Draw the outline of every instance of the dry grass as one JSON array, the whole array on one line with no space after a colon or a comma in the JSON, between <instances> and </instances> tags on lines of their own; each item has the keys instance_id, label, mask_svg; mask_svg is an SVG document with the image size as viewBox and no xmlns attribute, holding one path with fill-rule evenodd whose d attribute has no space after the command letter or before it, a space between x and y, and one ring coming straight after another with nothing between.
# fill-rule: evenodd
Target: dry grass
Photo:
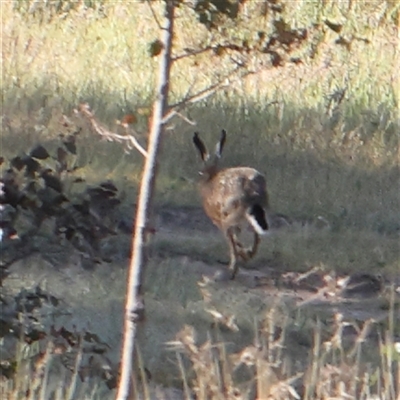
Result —
<instances>
[{"instance_id":1,"label":"dry grass","mask_svg":"<svg viewBox=\"0 0 400 400\"><path fill-rule=\"evenodd\" d=\"M259 398L281 399L296 391L304 399L325 399L340 393L361 393L354 398L368 399L368 393L387 393L384 398L394 400L398 390L397 375L399 359L394 347L400 333L398 302L390 291L378 297L359 301L343 301L328 288L330 299L319 298L302 301L302 294L270 286L247 287L241 273L237 282L215 283L208 279L201 279L202 274L212 275L218 266L194 260L184 255L174 256L156 247L146 275L146 322L139 332L139 344L145 368L151 372L152 378L146 385L138 377L137 390L142 394L144 389L155 396L143 398L164 399L154 395L161 387L182 388L187 385L186 390L205 399L233 398L250 399L255 392ZM88 329L95 333L111 347L107 356L117 365L120 334L118 326L122 326L123 299L126 271L119 262L99 267L94 271L83 271L72 265L57 271L49 264L43 263L39 255L22 263L9 279L8 290L19 287L34 287L46 277L46 288L62 297L68 308L68 316L56 317L55 325L79 330ZM49 376L38 374L33 367L32 379L26 380L27 374L18 375L21 380L2 382L2 390L12 399L25 398L23 394L17 396L15 390L21 393L31 388L31 399L50 398L51 391L57 388L55 399L68 399L69 383L73 375L64 369L58 355L49 355ZM83 382L78 378L74 390L79 398L102 399L112 398L113 394L96 377ZM24 357L36 351L25 346ZM193 239L201 243L203 236L197 232ZM45 390L34 392L34 388L43 388L47 379L48 384ZM178 391L173 395L191 398ZM24 274L23 279L12 279Z\"/></svg>"},{"instance_id":2,"label":"dry grass","mask_svg":"<svg viewBox=\"0 0 400 400\"><path fill-rule=\"evenodd\" d=\"M392 1L377 0L366 2L286 2L285 18L299 27L326 20L343 23L343 37L357 36L349 51L333 42L338 37L327 28L315 58L300 66L266 70L186 110L206 139L211 142L222 127L229 133L224 165L251 165L266 173L273 210L291 217L293 224L266 239L252 267L279 271L304 271L317 265L341 274L362 270L397 278L400 270L399 124L399 96L398 5ZM215 286L209 304L198 291L196 268L214 268L217 260L225 261L226 249L218 234L177 230L156 235L153 258L148 271L148 324L140 339L145 363L159 384L181 386L184 396L195 391L199 399L244 398L273 399L299 397L307 399L349 398L372 399L377 392L381 399L395 400L399 394L399 357L393 347L400 333L397 320L376 327L375 348L378 352L370 356L371 344L363 344L363 330L341 343L345 321L329 319L332 313L313 308L295 309L292 303L275 303L262 292L245 289L239 284ZM80 101L89 101L99 119L111 129L118 129L115 121L132 112L139 118L135 130L145 133L139 138L145 144L149 105L152 101L157 60L148 57L148 45L159 33L147 3L103 1L93 8L77 7L67 15L38 11L34 17L14 11L12 2L2 2L2 103L1 154L8 156L27 149L38 140L52 145L64 113L69 116ZM177 119L166 135L156 198L157 206L200 207L194 186L197 170L191 140L192 127ZM118 145L97 141L87 129L82 136L81 172L89 183L111 177L126 191L126 215L135 200L142 162L138 154L125 154ZM80 300L70 299L76 312L84 302L90 311L107 301L121 305L126 273L119 268L122 262L94 277L84 275L78 283ZM172 82L172 99L178 99L189 87L202 88L231 67L224 57L200 55L196 60L183 60L175 67ZM175 51L209 41L209 34L204 28L192 29L196 17L188 13L178 18ZM226 34L247 38L256 34L256 29L268 29L268 20L258 14L259 2L247 2L247 16L235 26L228 24ZM78 383L77 398L110 399L110 393ZM116 318L103 326L107 331L121 316L112 307L101 307ZM8 383L0 389L11 399L27 398L13 393ZM60 385L55 400L71 398ZM177 356L162 345L173 340ZM345 98L337 105L333 99L346 88ZM224 318L214 321L210 310L217 310ZM46 398L45 393L31 394L31 399ZM113 332L113 346L118 348L117 333ZM283 333L271 337L274 326ZM206 61L207 69L196 67ZM184 323L194 327L181 330ZM236 332L231 316L235 316Z\"/></svg>"},{"instance_id":3,"label":"dry grass","mask_svg":"<svg viewBox=\"0 0 400 400\"><path fill-rule=\"evenodd\" d=\"M394 345L387 334L380 344L382 365L391 365L388 370L385 366L381 370L361 363L361 354L366 335L372 325L368 322L363 325L355 338L353 347L346 350L342 343L345 324L340 314L336 314L333 334L324 341L321 337L321 331L317 324L314 334L314 343L308 367L297 372L296 363L288 362L284 355L285 341L285 329L276 333L275 309L272 309L261 324L258 335L254 343L231 355L227 350L228 345L214 341L211 336L200 346L194 330L187 326L177 335L177 340L168 344L176 351L187 393L189 398L188 381L197 399L225 399L246 398L269 399L315 399L346 398L369 399L376 395L380 398L395 399L399 390L398 367L392 358ZM181 352L190 358L191 368L183 367Z\"/></svg>"},{"instance_id":4,"label":"dry grass","mask_svg":"<svg viewBox=\"0 0 400 400\"><path fill-rule=\"evenodd\" d=\"M399 306L395 301L393 292L388 292L389 309L384 319L378 324L371 319L360 320L350 304L341 309L340 300L333 309L323 311L312 305L296 307L283 296L272 299L259 291L245 291L238 285L217 284L204 280L197 286L194 277L192 286L185 275L196 266L184 259L167 260L153 259L147 276L164 279L164 285L148 291L147 306L147 322L140 332L139 340L142 357L138 367L135 398L152 399L219 399L269 399L273 400L294 398L309 399L350 398L366 400L375 397L396 400L400 386L400 357L396 345L399 332L398 318ZM83 382L73 372L78 361L72 352L72 371L64 370L58 356L49 351L29 369L29 351L26 347L19 362L17 380L1 381L1 392L9 399L51 399L62 400L74 398L85 399L111 399L114 395L96 377ZM106 312L112 311L101 294L111 288L121 292L123 276L115 272L105 288L94 283L76 305L90 302L90 296L96 296L95 302ZM91 324L104 322L104 315L91 315ZM153 374L150 382L143 378L146 374L144 367ZM107 333L98 331L102 337ZM179 287L179 291L170 289Z\"/></svg>"}]
</instances>

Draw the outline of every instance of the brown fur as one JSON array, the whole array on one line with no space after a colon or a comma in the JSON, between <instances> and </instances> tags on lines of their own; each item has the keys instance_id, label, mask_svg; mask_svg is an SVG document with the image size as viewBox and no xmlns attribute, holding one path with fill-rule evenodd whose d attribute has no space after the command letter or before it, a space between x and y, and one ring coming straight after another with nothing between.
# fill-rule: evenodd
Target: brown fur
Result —
<instances>
[{"instance_id":1,"label":"brown fur","mask_svg":"<svg viewBox=\"0 0 400 400\"><path fill-rule=\"evenodd\" d=\"M259 235L250 223L254 236L253 246L245 250L238 238L242 223L249 223L246 215L253 205L258 205L264 209L268 209L268 198L265 177L256 170L248 167L238 167L219 170L218 163L226 137L224 130L218 144L215 156L211 159L203 143L195 133L194 142L199 151L204 164L199 183L199 189L202 199L203 206L206 213L212 221L223 233L228 243L230 250L230 264L231 278L234 279L238 269L237 261L239 257L246 261L256 254L260 239Z\"/></svg>"}]
</instances>

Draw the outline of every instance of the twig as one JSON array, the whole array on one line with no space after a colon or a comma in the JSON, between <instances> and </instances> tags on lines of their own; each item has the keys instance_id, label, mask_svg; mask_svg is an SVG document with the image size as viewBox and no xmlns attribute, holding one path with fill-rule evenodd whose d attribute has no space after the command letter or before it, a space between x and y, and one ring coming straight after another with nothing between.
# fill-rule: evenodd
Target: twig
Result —
<instances>
[{"instance_id":1,"label":"twig","mask_svg":"<svg viewBox=\"0 0 400 400\"><path fill-rule=\"evenodd\" d=\"M181 109L181 107L183 107L188 104L194 103L202 100L209 96L219 89L224 86L228 86L229 82L227 83L225 78L223 83L222 78L219 82L204 89L193 95L187 96L182 100L170 106L171 109ZM165 118L168 116L164 117Z\"/></svg>"},{"instance_id":2,"label":"twig","mask_svg":"<svg viewBox=\"0 0 400 400\"><path fill-rule=\"evenodd\" d=\"M185 53L178 55L172 58L171 61L173 62L189 57L196 55L198 55L214 49L214 48L215 47L211 46L204 47L206 48L195 50L189 49L185 49Z\"/></svg>"},{"instance_id":3,"label":"twig","mask_svg":"<svg viewBox=\"0 0 400 400\"><path fill-rule=\"evenodd\" d=\"M125 142L127 143L128 149L136 148L144 157L147 157L147 152L140 144L134 136L129 134L127 124L121 124L126 130L126 135L121 135L114 132L109 131L104 127L99 124L95 119L94 115L91 110L89 105L86 103L84 104L80 104L78 108L75 112L80 114L86 117L89 121L96 132L107 140L110 141L115 141L120 143Z\"/></svg>"},{"instance_id":4,"label":"twig","mask_svg":"<svg viewBox=\"0 0 400 400\"><path fill-rule=\"evenodd\" d=\"M191 120L187 117L182 114L176 110L171 110L171 111L167 113L167 115L163 118L162 123L165 124L171 119L175 116L177 116L181 118L184 121L193 126L197 125L196 124L196 122Z\"/></svg>"},{"instance_id":5,"label":"twig","mask_svg":"<svg viewBox=\"0 0 400 400\"><path fill-rule=\"evenodd\" d=\"M194 78L191 83L188 87L188 88L184 96L183 97L183 98L187 98L189 97L193 87L194 87L196 82L196 78Z\"/></svg>"},{"instance_id":6,"label":"twig","mask_svg":"<svg viewBox=\"0 0 400 400\"><path fill-rule=\"evenodd\" d=\"M182 100L174 104L169 107L169 112L165 115L163 119L163 124L170 120L173 116L178 115L179 111L189 104L192 104L205 99L213 94L218 90L224 87L228 87L230 85L234 82L247 76L256 74L260 71L247 71L243 74L241 74L233 79L232 80L232 76L239 72L243 67L239 66L223 77L216 83L192 95L187 94Z\"/></svg>"},{"instance_id":7,"label":"twig","mask_svg":"<svg viewBox=\"0 0 400 400\"><path fill-rule=\"evenodd\" d=\"M147 0L147 4L148 4L153 15L153 17L158 26L158 27L160 30L164 29L159 21L155 12L152 6L151 2L152 2L151 0Z\"/></svg>"}]
</instances>

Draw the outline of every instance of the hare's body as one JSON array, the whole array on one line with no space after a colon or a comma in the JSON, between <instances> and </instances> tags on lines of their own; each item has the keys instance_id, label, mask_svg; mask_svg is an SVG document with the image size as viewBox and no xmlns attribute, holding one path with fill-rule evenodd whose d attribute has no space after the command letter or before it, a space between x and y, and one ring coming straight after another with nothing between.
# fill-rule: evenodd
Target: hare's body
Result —
<instances>
[{"instance_id":1,"label":"hare's body","mask_svg":"<svg viewBox=\"0 0 400 400\"><path fill-rule=\"evenodd\" d=\"M266 219L265 210L268 206L268 198L265 177L255 169L247 167L237 167L218 170L217 163L224 145L226 134L224 130L221 139L217 146L215 158L209 162L209 156L202 142L195 133L194 141L205 164L199 184L199 189L202 199L203 206L206 213L213 222L224 234L230 248L230 267L233 279L237 272L237 262L238 256L245 260L254 256L257 250L259 242L259 234L265 233L268 229L268 224ZM245 249L238 239L241 227L245 223L249 224L254 233L254 242L251 248Z\"/></svg>"},{"instance_id":2,"label":"hare's body","mask_svg":"<svg viewBox=\"0 0 400 400\"><path fill-rule=\"evenodd\" d=\"M199 187L204 209L206 213L216 226L222 230L226 228L237 226L249 219L248 209L257 204L267 207L267 195L265 178L256 169L245 167L238 167L221 170L211 177L205 177L200 180Z\"/></svg>"}]
</instances>

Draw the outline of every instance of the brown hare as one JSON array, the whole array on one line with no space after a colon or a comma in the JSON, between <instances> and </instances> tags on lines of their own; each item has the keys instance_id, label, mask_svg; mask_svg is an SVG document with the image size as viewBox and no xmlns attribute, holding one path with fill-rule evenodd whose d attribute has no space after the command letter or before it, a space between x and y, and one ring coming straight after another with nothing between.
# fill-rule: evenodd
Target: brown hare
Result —
<instances>
[{"instance_id":1,"label":"brown hare","mask_svg":"<svg viewBox=\"0 0 400 400\"><path fill-rule=\"evenodd\" d=\"M266 233L269 228L266 213L268 206L268 197L265 178L262 174L253 168L245 167L236 167L219 170L218 164L226 139L226 131L222 130L221 138L216 146L215 154L211 157L198 133L194 133L193 141L200 154L204 166L200 174L199 188L205 212L212 221L223 233L229 245L230 253L230 262L229 267L232 280L236 276L238 269L238 257L245 261L251 258L256 254L260 239L259 235ZM243 223L250 225L254 235L253 245L245 249L238 237Z\"/></svg>"}]
</instances>

